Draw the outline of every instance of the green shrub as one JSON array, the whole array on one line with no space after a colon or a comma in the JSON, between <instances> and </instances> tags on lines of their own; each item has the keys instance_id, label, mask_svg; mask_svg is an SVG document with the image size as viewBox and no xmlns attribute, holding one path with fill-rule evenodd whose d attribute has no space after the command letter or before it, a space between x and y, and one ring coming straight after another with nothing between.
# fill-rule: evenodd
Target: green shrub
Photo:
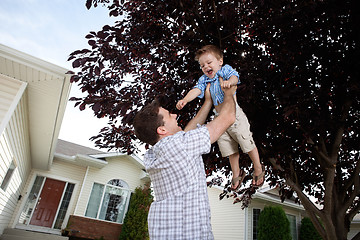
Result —
<instances>
[{"instance_id":1,"label":"green shrub","mask_svg":"<svg viewBox=\"0 0 360 240\"><path fill-rule=\"evenodd\" d=\"M258 240L267 240L271 239L282 240L290 240L292 239L290 231L290 224L283 209L279 206L266 206L261 212L259 216L258 231Z\"/></svg>"},{"instance_id":2,"label":"green shrub","mask_svg":"<svg viewBox=\"0 0 360 240\"><path fill-rule=\"evenodd\" d=\"M141 187L137 187L131 197L127 214L126 214L119 239L120 240L145 240L149 239L148 233L147 218L150 205L153 201L153 197L151 194L151 190L149 186L146 186L142 189Z\"/></svg>"},{"instance_id":3,"label":"green shrub","mask_svg":"<svg viewBox=\"0 0 360 240\"><path fill-rule=\"evenodd\" d=\"M304 217L301 222L299 240L322 240L321 236L319 234L313 224L310 218L306 217Z\"/></svg>"}]
</instances>

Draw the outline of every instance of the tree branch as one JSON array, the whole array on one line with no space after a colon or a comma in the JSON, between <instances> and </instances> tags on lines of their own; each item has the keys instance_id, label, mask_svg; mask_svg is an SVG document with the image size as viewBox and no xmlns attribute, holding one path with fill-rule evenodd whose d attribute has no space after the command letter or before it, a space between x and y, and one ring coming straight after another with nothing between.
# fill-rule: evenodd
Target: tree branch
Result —
<instances>
[{"instance_id":1,"label":"tree branch","mask_svg":"<svg viewBox=\"0 0 360 240\"><path fill-rule=\"evenodd\" d=\"M323 138L321 137L320 136L319 145L314 147L315 150L317 155L319 156L319 164L324 168L328 167L333 165L331 160L327 154L327 151Z\"/></svg>"},{"instance_id":2,"label":"tree branch","mask_svg":"<svg viewBox=\"0 0 360 240\"><path fill-rule=\"evenodd\" d=\"M331 158L335 160L332 161L336 161L338 153L339 148L342 141L344 130L344 123L347 118L349 114L350 109L352 102L350 99L346 100L343 106L341 115L339 120L337 121L341 124L340 126L335 134L334 140L331 148L330 155Z\"/></svg>"},{"instance_id":3,"label":"tree branch","mask_svg":"<svg viewBox=\"0 0 360 240\"><path fill-rule=\"evenodd\" d=\"M269 160L276 170L285 171L278 163L277 164L275 158L270 158L267 160Z\"/></svg>"},{"instance_id":4,"label":"tree branch","mask_svg":"<svg viewBox=\"0 0 360 240\"><path fill-rule=\"evenodd\" d=\"M289 178L286 179L286 184L292 189L296 192L301 202L312 221L315 227L319 233L323 238L326 236L326 232L320 221L319 220L319 216L322 220L325 216L303 192L299 186Z\"/></svg>"},{"instance_id":5,"label":"tree branch","mask_svg":"<svg viewBox=\"0 0 360 240\"><path fill-rule=\"evenodd\" d=\"M352 177L352 179L354 180L350 181L354 183L354 189L351 193L348 200L343 204L343 207L346 207L347 210L351 205L356 197L359 196L360 192L360 175L359 177L360 169L360 159L359 159L356 166L355 170ZM353 218L360 210L360 203L358 202L356 207L349 211L348 215L349 217L349 219L354 219Z\"/></svg>"}]
</instances>

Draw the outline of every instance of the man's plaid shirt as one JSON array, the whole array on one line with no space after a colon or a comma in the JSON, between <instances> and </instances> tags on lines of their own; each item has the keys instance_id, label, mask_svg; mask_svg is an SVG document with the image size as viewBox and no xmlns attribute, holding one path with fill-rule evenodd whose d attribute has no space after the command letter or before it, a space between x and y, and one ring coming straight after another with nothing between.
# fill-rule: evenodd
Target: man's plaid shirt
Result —
<instances>
[{"instance_id":1,"label":"man's plaid shirt","mask_svg":"<svg viewBox=\"0 0 360 240\"><path fill-rule=\"evenodd\" d=\"M153 146L145 155L144 161L146 170L149 174L151 179L156 200L151 205L148 217L148 224L150 239L167 239L171 240L184 239L192 240L199 239L213 239L210 220L210 209L207 191L206 177L202 158L202 154L209 153L211 144L208 130L204 125L188 132L182 131L163 139Z\"/></svg>"}]
</instances>

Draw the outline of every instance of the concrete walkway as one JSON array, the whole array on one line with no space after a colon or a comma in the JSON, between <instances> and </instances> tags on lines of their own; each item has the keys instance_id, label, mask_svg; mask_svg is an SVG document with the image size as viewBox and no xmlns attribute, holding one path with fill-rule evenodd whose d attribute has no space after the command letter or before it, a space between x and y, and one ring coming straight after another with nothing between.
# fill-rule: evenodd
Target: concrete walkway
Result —
<instances>
[{"instance_id":1,"label":"concrete walkway","mask_svg":"<svg viewBox=\"0 0 360 240\"><path fill-rule=\"evenodd\" d=\"M67 240L70 238L62 236L50 234L30 231L18 229L6 228L0 238L0 240Z\"/></svg>"}]
</instances>

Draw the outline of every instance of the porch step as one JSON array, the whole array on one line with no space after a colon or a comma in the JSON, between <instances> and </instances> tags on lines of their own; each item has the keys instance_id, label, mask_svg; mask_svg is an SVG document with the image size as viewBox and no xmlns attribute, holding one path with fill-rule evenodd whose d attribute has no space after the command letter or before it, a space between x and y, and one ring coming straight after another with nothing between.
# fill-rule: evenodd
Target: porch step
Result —
<instances>
[{"instance_id":1,"label":"porch step","mask_svg":"<svg viewBox=\"0 0 360 240\"><path fill-rule=\"evenodd\" d=\"M6 228L0 238L0 240L67 240L70 238L62 236L58 235L43 233L30 231L18 229Z\"/></svg>"}]
</instances>

